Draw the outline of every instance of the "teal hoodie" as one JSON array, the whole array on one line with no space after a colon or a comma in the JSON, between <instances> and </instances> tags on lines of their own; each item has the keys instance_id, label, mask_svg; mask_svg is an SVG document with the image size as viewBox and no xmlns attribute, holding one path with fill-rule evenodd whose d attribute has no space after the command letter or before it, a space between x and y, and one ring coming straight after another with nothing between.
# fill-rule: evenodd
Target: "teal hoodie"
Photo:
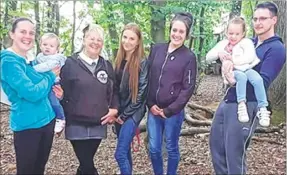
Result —
<instances>
[{"instance_id":1,"label":"teal hoodie","mask_svg":"<svg viewBox=\"0 0 287 175\"><path fill-rule=\"evenodd\" d=\"M39 128L44 126L51 122L55 118L55 114L49 102L48 95L51 90L53 84L56 77L52 72L43 73L39 73L34 70L31 65L27 64L24 58L12 52L7 50L3 50L0 55L1 65L1 81L2 87L4 91L7 95L8 99L11 103L10 114L10 128L14 131L20 131L28 129Z\"/></svg>"}]
</instances>

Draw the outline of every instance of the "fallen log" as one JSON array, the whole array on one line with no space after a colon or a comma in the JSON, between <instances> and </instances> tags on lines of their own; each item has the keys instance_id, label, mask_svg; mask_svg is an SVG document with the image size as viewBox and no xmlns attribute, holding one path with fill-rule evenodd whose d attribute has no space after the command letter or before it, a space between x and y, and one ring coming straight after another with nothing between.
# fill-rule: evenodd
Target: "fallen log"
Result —
<instances>
[{"instance_id":1,"label":"fallen log","mask_svg":"<svg viewBox=\"0 0 287 175\"><path fill-rule=\"evenodd\" d=\"M190 135L199 134L202 133L206 133L210 131L210 127L205 128L195 127L190 127L192 128L182 129L182 130L184 134L182 135L189 135L188 133L190 133ZM267 128L258 127L255 131L255 133L269 133L280 132L280 128L277 127ZM139 125L140 132L146 132L146 125ZM200 123L202 124L203 123L205 124L204 125L200 125L200 126L204 126L206 124L208 124L209 121L199 121L198 125Z\"/></svg>"},{"instance_id":2,"label":"fallen log","mask_svg":"<svg viewBox=\"0 0 287 175\"><path fill-rule=\"evenodd\" d=\"M281 143L273 139L269 138L262 138L264 137L260 138L262 137L253 136L252 139L253 140L259 142L266 142L272 144L283 145L283 143ZM189 136L194 135L194 130L192 131L184 131L183 135L184 134L187 134L183 136ZM209 134L209 132L204 133L205 130L202 130L202 133L198 135L201 135L201 137L209 137L210 132ZM204 129L203 127L202 129ZM198 134L197 132L196 134Z\"/></svg>"},{"instance_id":3,"label":"fallen log","mask_svg":"<svg viewBox=\"0 0 287 175\"><path fill-rule=\"evenodd\" d=\"M206 133L210 131L210 127L200 128L202 127L189 127L191 128L182 129L182 132L184 132L180 135L191 135L203 133ZM198 120L194 119L188 114L186 114L185 117L186 121L191 124L195 126L209 126L213 123L212 122L211 120ZM257 127L255 131L255 133L272 133L276 132L280 133L282 129L282 127L273 126L271 127L264 128L262 127ZM140 132L140 133L145 132L146 132L146 122L141 122L141 123L138 128L139 128Z\"/></svg>"},{"instance_id":4,"label":"fallen log","mask_svg":"<svg viewBox=\"0 0 287 175\"><path fill-rule=\"evenodd\" d=\"M204 133L208 133L210 132L210 128L209 127L205 128L194 127L190 127L192 128L182 129L180 135L183 136L192 136L196 134Z\"/></svg>"},{"instance_id":5,"label":"fallen log","mask_svg":"<svg viewBox=\"0 0 287 175\"><path fill-rule=\"evenodd\" d=\"M183 129L181 130L181 134L182 136L198 134L211 132L210 131L210 127L200 128L202 127L189 127L191 128ZM279 132L280 130L280 128L276 127L266 128L258 127L255 131L255 133L268 133Z\"/></svg>"},{"instance_id":6,"label":"fallen log","mask_svg":"<svg viewBox=\"0 0 287 175\"><path fill-rule=\"evenodd\" d=\"M207 118L202 115L199 114L193 111L191 111L188 113L196 119L201 120L207 120Z\"/></svg>"},{"instance_id":7,"label":"fallen log","mask_svg":"<svg viewBox=\"0 0 287 175\"><path fill-rule=\"evenodd\" d=\"M189 103L186 105L192 109L199 109L206 112L211 114L213 116L215 112L216 111L208 107L206 107L193 103L189 102L191 103Z\"/></svg>"},{"instance_id":8,"label":"fallen log","mask_svg":"<svg viewBox=\"0 0 287 175\"><path fill-rule=\"evenodd\" d=\"M282 145L284 144L270 138L262 138L255 136L254 137L253 135L252 140L260 142L266 142L272 144Z\"/></svg>"},{"instance_id":9,"label":"fallen log","mask_svg":"<svg viewBox=\"0 0 287 175\"><path fill-rule=\"evenodd\" d=\"M274 126L272 127L265 128L261 127L257 127L255 131L255 133L269 133L280 132L280 129L282 128Z\"/></svg>"},{"instance_id":10,"label":"fallen log","mask_svg":"<svg viewBox=\"0 0 287 175\"><path fill-rule=\"evenodd\" d=\"M185 114L185 118L188 124L189 122L191 125L198 126L210 126L212 122L211 120L199 120L192 118L189 114Z\"/></svg>"}]
</instances>

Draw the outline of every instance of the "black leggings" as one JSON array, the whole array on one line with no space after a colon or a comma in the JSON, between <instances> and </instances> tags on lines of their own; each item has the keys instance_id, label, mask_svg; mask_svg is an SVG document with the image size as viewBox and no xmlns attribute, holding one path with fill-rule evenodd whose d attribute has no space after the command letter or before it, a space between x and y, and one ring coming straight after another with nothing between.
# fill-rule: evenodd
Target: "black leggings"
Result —
<instances>
[{"instance_id":1,"label":"black leggings","mask_svg":"<svg viewBox=\"0 0 287 175\"><path fill-rule=\"evenodd\" d=\"M44 174L46 164L48 160L53 141L54 131L55 120L52 120L50 123L40 128L35 129L31 129L20 131L14 132L14 144L16 156L16 160L17 174L35 174L39 175Z\"/></svg>"},{"instance_id":2,"label":"black leggings","mask_svg":"<svg viewBox=\"0 0 287 175\"><path fill-rule=\"evenodd\" d=\"M88 140L72 140L70 141L73 147L75 153L78 159L80 164L77 171L77 175L87 174L88 175L92 174L93 175L98 174L97 170L94 165L94 161L93 159L96 152L101 142L101 139L90 139Z\"/></svg>"}]
</instances>

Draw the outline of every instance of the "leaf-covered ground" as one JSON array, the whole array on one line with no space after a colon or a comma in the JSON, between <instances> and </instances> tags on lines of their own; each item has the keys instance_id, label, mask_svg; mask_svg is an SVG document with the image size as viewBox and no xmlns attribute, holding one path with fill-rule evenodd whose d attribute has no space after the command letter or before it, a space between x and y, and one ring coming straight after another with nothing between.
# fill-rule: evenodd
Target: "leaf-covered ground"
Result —
<instances>
[{"instance_id":1,"label":"leaf-covered ground","mask_svg":"<svg viewBox=\"0 0 287 175\"><path fill-rule=\"evenodd\" d=\"M261 138L270 138L281 144L272 144L265 142L261 142L253 141L248 150L247 160L248 168L248 174L286 174L286 142L285 135L286 129L279 133L265 134L257 135ZM182 136L180 139L180 147L181 159L178 170L179 174L213 174L208 142L208 135L204 135L186 136ZM60 138L55 138L49 160L46 169L46 174L75 174L78 163L70 144L62 135ZM0 163L0 174L13 174L16 172L15 165L15 156L13 144L13 136L8 126L8 112L3 112L6 108L6 106L1 105L1 124ZM108 138L102 142L95 157L95 164L100 174L114 174L118 172L117 164L114 158L114 154L116 142L116 138L109 127ZM222 96L221 87L221 78L217 76L206 76L201 83L197 95L191 99L197 103L208 105L213 105L218 103ZM135 174L152 174L151 164L146 151L143 141L145 137L145 133L140 134L141 142L141 146L139 152L133 152L133 168ZM185 123L183 127L189 127Z\"/></svg>"}]
</instances>

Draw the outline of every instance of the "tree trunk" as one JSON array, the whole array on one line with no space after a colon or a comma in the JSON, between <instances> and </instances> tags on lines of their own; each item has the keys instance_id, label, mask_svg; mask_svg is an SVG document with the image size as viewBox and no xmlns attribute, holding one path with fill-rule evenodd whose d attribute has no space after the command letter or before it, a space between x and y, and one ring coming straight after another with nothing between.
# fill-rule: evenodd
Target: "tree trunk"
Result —
<instances>
[{"instance_id":1,"label":"tree trunk","mask_svg":"<svg viewBox=\"0 0 287 175\"><path fill-rule=\"evenodd\" d=\"M53 3L55 3L54 10L55 8L55 34L59 36L60 22L60 17L59 2L57 1Z\"/></svg>"},{"instance_id":2,"label":"tree trunk","mask_svg":"<svg viewBox=\"0 0 287 175\"><path fill-rule=\"evenodd\" d=\"M4 20L3 19L4 24L4 28L8 27L7 26L9 15L8 13L9 9L9 2L7 1L5 1L5 7Z\"/></svg>"},{"instance_id":3,"label":"tree trunk","mask_svg":"<svg viewBox=\"0 0 287 175\"><path fill-rule=\"evenodd\" d=\"M155 0L151 1L151 34L153 42L157 43L160 42L164 42L165 40L165 28L166 18L166 14L163 13L160 9L166 5L166 1L158 1Z\"/></svg>"},{"instance_id":4,"label":"tree trunk","mask_svg":"<svg viewBox=\"0 0 287 175\"><path fill-rule=\"evenodd\" d=\"M287 16L286 11L287 4L286 0L281 0L283 1L274 1L274 3L276 3L279 9L278 10L278 20L277 25L275 29L276 29L276 33L280 34L279 35L283 40L285 44L287 44L286 27L286 19L287 21L286 14Z\"/></svg>"},{"instance_id":5,"label":"tree trunk","mask_svg":"<svg viewBox=\"0 0 287 175\"><path fill-rule=\"evenodd\" d=\"M258 3L258 0L256 0L254 4L254 8L252 5L253 2L249 1L250 9L252 12L253 12ZM252 33L253 35L251 36L255 37L256 35L254 30L252 26Z\"/></svg>"},{"instance_id":6,"label":"tree trunk","mask_svg":"<svg viewBox=\"0 0 287 175\"><path fill-rule=\"evenodd\" d=\"M7 29L8 24L12 22L11 19L12 19L11 17L13 16L9 16L9 11L16 11L17 7L17 1L11 0L10 1L6 0L5 2L5 6L3 22L4 23L3 28L3 29ZM1 38L2 41L0 43L0 50L2 50L4 48L10 47L11 43L11 41L9 39L8 34L3 34L3 38ZM3 3L2 0L1 3Z\"/></svg>"},{"instance_id":7,"label":"tree trunk","mask_svg":"<svg viewBox=\"0 0 287 175\"><path fill-rule=\"evenodd\" d=\"M76 0L73 0L73 18L72 31L72 35L71 42L72 40L71 52L71 56L74 52L74 48L76 48L74 46L75 32L76 16L76 13L75 8L76 4Z\"/></svg>"},{"instance_id":8,"label":"tree trunk","mask_svg":"<svg viewBox=\"0 0 287 175\"><path fill-rule=\"evenodd\" d=\"M5 8L4 19L3 23L4 21L4 27L7 27L7 24L11 21L9 21L11 18L11 16L9 16L9 11L16 11L17 7L17 1L13 0L6 0L5 3Z\"/></svg>"},{"instance_id":9,"label":"tree trunk","mask_svg":"<svg viewBox=\"0 0 287 175\"><path fill-rule=\"evenodd\" d=\"M52 2L52 8L51 17L52 21L51 19L52 28L51 29L54 34L55 32L55 27L56 29L55 22L55 17L56 19L55 10L55 3L57 1Z\"/></svg>"},{"instance_id":10,"label":"tree trunk","mask_svg":"<svg viewBox=\"0 0 287 175\"><path fill-rule=\"evenodd\" d=\"M273 106L275 106L285 110L285 115L286 113L286 65L285 63L284 67L277 78L276 78L272 84L269 89L269 97ZM286 46L287 41L286 36L286 3L287 5L286 0L284 1L274 1L274 3L276 3L279 9L278 10L278 20L276 28L276 32L283 40Z\"/></svg>"},{"instance_id":11,"label":"tree trunk","mask_svg":"<svg viewBox=\"0 0 287 175\"><path fill-rule=\"evenodd\" d=\"M47 26L46 24L47 28L47 32L51 32L57 34L56 27L57 29L57 24L56 20L57 14L58 13L57 10L57 5L58 7L57 3L59 2L53 1L47 1L48 5L47 10L47 16L46 20Z\"/></svg>"},{"instance_id":12,"label":"tree trunk","mask_svg":"<svg viewBox=\"0 0 287 175\"><path fill-rule=\"evenodd\" d=\"M229 19L231 19L235 16L240 16L241 12L242 2L242 0L232 0L232 7L229 17Z\"/></svg>"},{"instance_id":13,"label":"tree trunk","mask_svg":"<svg viewBox=\"0 0 287 175\"><path fill-rule=\"evenodd\" d=\"M111 43L109 44L112 46L116 44L116 47L111 47L112 49L112 59L110 60L114 60L117 54L118 42L119 44L118 38L118 34L116 29L117 29L115 24L114 21L115 21L114 18L114 14L111 12L113 12L112 3L114 2L109 2L109 3L105 1L104 2L103 0L104 6L105 11L109 12L107 16L109 21L108 22L108 29Z\"/></svg>"},{"instance_id":14,"label":"tree trunk","mask_svg":"<svg viewBox=\"0 0 287 175\"><path fill-rule=\"evenodd\" d=\"M41 15L41 19L42 23L40 25L43 31L45 31L46 24L45 21L46 17L45 14L45 10L42 10ZM44 9L45 9L46 4L44 3L43 3L41 8Z\"/></svg>"},{"instance_id":15,"label":"tree trunk","mask_svg":"<svg viewBox=\"0 0 287 175\"><path fill-rule=\"evenodd\" d=\"M192 47L193 42L194 38L194 37L191 33L189 42L188 47L190 50Z\"/></svg>"},{"instance_id":16,"label":"tree trunk","mask_svg":"<svg viewBox=\"0 0 287 175\"><path fill-rule=\"evenodd\" d=\"M51 28L52 30L52 19L53 21L52 16L52 2L51 1L47 1L47 5L48 3L47 8L47 16L46 21L47 19L46 23L47 21L47 27L46 25L47 29L47 32L52 32Z\"/></svg>"},{"instance_id":17,"label":"tree trunk","mask_svg":"<svg viewBox=\"0 0 287 175\"><path fill-rule=\"evenodd\" d=\"M36 37L35 35L36 39L36 44L37 48L36 53L38 54L40 51L39 41L40 37L40 26L41 22L40 24L39 9L39 2L40 1L36 0L34 2L34 9L36 24Z\"/></svg>"},{"instance_id":18,"label":"tree trunk","mask_svg":"<svg viewBox=\"0 0 287 175\"><path fill-rule=\"evenodd\" d=\"M204 38L203 34L204 32L204 23L203 19L204 19L205 6L203 5L201 8L200 14L199 27L199 48L198 52L199 50L197 57L198 65L198 69L200 73L201 71L201 53L203 48Z\"/></svg>"},{"instance_id":19,"label":"tree trunk","mask_svg":"<svg viewBox=\"0 0 287 175\"><path fill-rule=\"evenodd\" d=\"M192 34L191 34L189 42L188 46L189 44L189 47L187 48L191 49L192 47L195 48L192 46L195 46L194 42L195 44L194 40L195 42L196 39L194 35ZM197 18L194 18L193 27L195 30L197 22ZM194 14L196 14L193 16L198 16L200 12L198 9L199 8L197 8Z\"/></svg>"},{"instance_id":20,"label":"tree trunk","mask_svg":"<svg viewBox=\"0 0 287 175\"><path fill-rule=\"evenodd\" d=\"M4 23L3 28L3 29L7 28L8 21L9 15L8 13L9 9L9 2L7 1L5 1L5 9L3 23ZM7 35L3 34L3 38L1 38L2 41L0 43L0 50L2 50L3 48L1 47L4 47L4 49L6 48L5 43L7 43L7 41L5 41L7 37ZM5 46L2 46L2 42L4 45ZM1 24L1 28L2 30L2 26Z\"/></svg>"}]
</instances>

